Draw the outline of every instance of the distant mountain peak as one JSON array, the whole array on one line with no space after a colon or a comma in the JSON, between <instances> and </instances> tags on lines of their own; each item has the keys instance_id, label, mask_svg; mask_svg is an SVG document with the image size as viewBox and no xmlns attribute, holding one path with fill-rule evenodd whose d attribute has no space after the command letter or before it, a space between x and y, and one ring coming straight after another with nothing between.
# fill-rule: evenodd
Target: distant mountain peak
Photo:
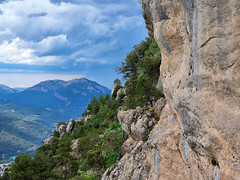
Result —
<instances>
[{"instance_id":1,"label":"distant mountain peak","mask_svg":"<svg viewBox=\"0 0 240 180\"><path fill-rule=\"evenodd\" d=\"M76 78L66 82L69 84L78 83L88 83L92 82L97 83L86 78L82 77L83 78Z\"/></svg>"},{"instance_id":2,"label":"distant mountain peak","mask_svg":"<svg viewBox=\"0 0 240 180\"><path fill-rule=\"evenodd\" d=\"M94 81L92 81L86 78L77 78L79 79L68 80L70 81L58 80L51 80L43 81L27 89L29 91L39 91L44 92L53 91L57 91L62 89L71 88L76 90L77 89L84 89L92 90L103 91L103 93L106 93L109 89L101 85Z\"/></svg>"},{"instance_id":3,"label":"distant mountain peak","mask_svg":"<svg viewBox=\"0 0 240 180\"><path fill-rule=\"evenodd\" d=\"M46 80L48 81L43 81L35 85L34 86L27 89L25 90L29 91L27 90L34 91L43 91L41 92L55 91L61 87L66 83L66 81L60 80Z\"/></svg>"},{"instance_id":4,"label":"distant mountain peak","mask_svg":"<svg viewBox=\"0 0 240 180\"><path fill-rule=\"evenodd\" d=\"M57 80L49 80L41 82L29 88L19 92L6 96L7 99L17 102L19 102L35 106L53 109L63 113L71 114L73 118L79 117L89 103L90 103L93 96L97 97L101 94L105 95L112 93L108 88L101 85L94 81L89 80L85 78L80 78L78 79L74 79L69 81Z\"/></svg>"}]
</instances>

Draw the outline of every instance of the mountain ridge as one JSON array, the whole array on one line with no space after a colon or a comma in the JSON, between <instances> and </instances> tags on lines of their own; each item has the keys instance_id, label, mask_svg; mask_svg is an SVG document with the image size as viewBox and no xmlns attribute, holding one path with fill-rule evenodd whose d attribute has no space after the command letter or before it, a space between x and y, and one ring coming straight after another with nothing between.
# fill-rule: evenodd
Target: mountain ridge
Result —
<instances>
[{"instance_id":1,"label":"mountain ridge","mask_svg":"<svg viewBox=\"0 0 240 180\"><path fill-rule=\"evenodd\" d=\"M75 79L69 81L57 80L51 80L43 81L22 91L18 92L4 85L0 86L5 90L3 94L0 94L0 154L5 154L5 157L15 156L19 152L33 152L49 134L51 134L55 128L57 122L69 121L69 119L78 119L84 111L91 100L93 96L98 96L101 94L110 94L110 90L94 81L91 81L85 78ZM1 156L0 160L2 160Z\"/></svg>"},{"instance_id":2,"label":"mountain ridge","mask_svg":"<svg viewBox=\"0 0 240 180\"><path fill-rule=\"evenodd\" d=\"M91 100L93 96L98 96L101 94L105 95L109 93L110 95L110 90L107 88L101 85L96 82L89 80L85 78L78 79L74 79L69 81L59 80L51 80L43 81L37 84L22 91L14 93L8 94L3 98L7 98L6 99L31 105L48 108L55 109L59 112L67 112L73 116L68 118L78 118L80 115L84 110L87 105Z\"/></svg>"}]
</instances>

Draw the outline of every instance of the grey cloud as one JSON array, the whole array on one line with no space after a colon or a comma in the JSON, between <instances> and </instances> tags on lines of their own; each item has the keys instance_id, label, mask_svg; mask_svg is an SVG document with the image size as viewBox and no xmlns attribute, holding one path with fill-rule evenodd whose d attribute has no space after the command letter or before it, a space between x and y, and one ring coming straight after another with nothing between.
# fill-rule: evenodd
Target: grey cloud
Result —
<instances>
[{"instance_id":1,"label":"grey cloud","mask_svg":"<svg viewBox=\"0 0 240 180\"><path fill-rule=\"evenodd\" d=\"M126 53L134 44L147 35L141 13L141 7L133 0L128 0L128 4L125 0L98 0L69 0L43 0L34 2L25 0L26 1L14 3L10 1L0 8L5 12L0 18L1 23L0 32L0 46L1 51L5 50L5 57L0 58L0 62L11 58L15 53L18 58L21 53L24 57L14 61L15 63L30 64L59 64L72 59L79 59L84 58L88 60L89 58L94 59L111 59L111 61L119 61ZM25 56L29 56L29 62L25 61ZM13 53L8 53L11 49L15 49ZM4 41L8 42L6 43L1 46ZM16 39L13 44L12 39Z\"/></svg>"},{"instance_id":2,"label":"grey cloud","mask_svg":"<svg viewBox=\"0 0 240 180\"><path fill-rule=\"evenodd\" d=\"M4 3L6 0L0 0L0 4Z\"/></svg>"},{"instance_id":3,"label":"grey cloud","mask_svg":"<svg viewBox=\"0 0 240 180\"><path fill-rule=\"evenodd\" d=\"M38 17L46 16L48 14L45 12L42 12L38 13L32 13L28 15L29 18Z\"/></svg>"}]
</instances>

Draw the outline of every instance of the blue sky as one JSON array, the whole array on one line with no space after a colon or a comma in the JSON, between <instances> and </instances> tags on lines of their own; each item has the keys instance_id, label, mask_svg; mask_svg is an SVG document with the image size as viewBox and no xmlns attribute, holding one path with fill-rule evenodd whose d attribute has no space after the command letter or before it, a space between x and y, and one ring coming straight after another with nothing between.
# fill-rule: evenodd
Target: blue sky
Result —
<instances>
[{"instance_id":1,"label":"blue sky","mask_svg":"<svg viewBox=\"0 0 240 180\"><path fill-rule=\"evenodd\" d=\"M141 6L136 0L36 0L0 0L0 84L4 84L12 87L29 87L41 81L49 79L58 79L69 80L75 78L86 77L110 88L114 79L121 76L116 73L115 68L121 64L125 57L127 52L130 52L133 46L143 40L147 37L147 32L144 21L142 17Z\"/></svg>"}]
</instances>

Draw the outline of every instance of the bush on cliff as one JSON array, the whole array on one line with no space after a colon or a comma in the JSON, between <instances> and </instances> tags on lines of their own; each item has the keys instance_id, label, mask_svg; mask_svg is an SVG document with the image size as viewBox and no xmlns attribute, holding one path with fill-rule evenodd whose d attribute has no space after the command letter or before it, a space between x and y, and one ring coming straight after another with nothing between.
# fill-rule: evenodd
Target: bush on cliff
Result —
<instances>
[{"instance_id":1,"label":"bush on cliff","mask_svg":"<svg viewBox=\"0 0 240 180\"><path fill-rule=\"evenodd\" d=\"M155 87L158 81L159 75L159 69L161 61L161 53L159 48L156 42L152 38L148 37L138 45L134 46L132 52L128 53L124 61L121 66L117 68L117 72L123 75L123 79L125 80L126 96L125 104L127 108L134 108L139 105L142 106L146 105L152 99L158 99L164 96L162 92Z\"/></svg>"}]
</instances>

